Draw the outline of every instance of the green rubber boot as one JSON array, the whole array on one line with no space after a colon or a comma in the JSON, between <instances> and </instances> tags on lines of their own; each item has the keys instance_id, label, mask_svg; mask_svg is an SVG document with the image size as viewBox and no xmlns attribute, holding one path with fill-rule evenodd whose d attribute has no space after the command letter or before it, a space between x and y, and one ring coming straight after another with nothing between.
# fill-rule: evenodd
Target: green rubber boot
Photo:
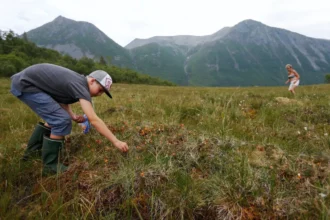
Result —
<instances>
[{"instance_id":1,"label":"green rubber boot","mask_svg":"<svg viewBox=\"0 0 330 220\"><path fill-rule=\"evenodd\" d=\"M51 132L51 129L48 127L44 126L44 123L40 122L36 125L36 126L28 142L27 147L22 158L23 161L26 161L34 157L40 157L41 155L41 151L43 140L44 135L49 136Z\"/></svg>"},{"instance_id":2,"label":"green rubber boot","mask_svg":"<svg viewBox=\"0 0 330 220\"><path fill-rule=\"evenodd\" d=\"M60 163L61 155L62 148L64 147L64 140L58 140L49 138L51 137L44 136L42 148L42 159L44 167L43 169L43 173L44 175L60 173L65 171L67 170L67 166L63 165L64 164Z\"/></svg>"}]
</instances>

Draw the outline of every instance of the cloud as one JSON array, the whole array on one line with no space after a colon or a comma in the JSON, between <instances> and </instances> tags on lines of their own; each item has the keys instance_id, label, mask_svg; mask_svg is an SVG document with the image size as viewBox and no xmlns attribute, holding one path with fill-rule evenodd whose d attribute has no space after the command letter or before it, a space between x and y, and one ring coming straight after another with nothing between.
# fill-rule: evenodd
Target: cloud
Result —
<instances>
[{"instance_id":1,"label":"cloud","mask_svg":"<svg viewBox=\"0 0 330 220\"><path fill-rule=\"evenodd\" d=\"M0 29L11 29L20 34L40 26L51 21L60 15L78 21L86 21L92 23L120 45L124 46L136 38L147 38L155 36L188 35L209 35L226 26L233 26L243 20L248 19L253 19L270 26L286 29L312 37L330 39L328 12L330 8L329 0L315 0L311 1L303 0L248 0L232 0L228 1L208 0L199 1L183 0L94 0L25 0L14 0L8 1L0 0L0 5L5 5L0 20Z\"/></svg>"},{"instance_id":2,"label":"cloud","mask_svg":"<svg viewBox=\"0 0 330 220\"><path fill-rule=\"evenodd\" d=\"M22 14L18 14L18 19L22 20L26 22L29 22L31 20L29 18L24 15L24 13L20 13Z\"/></svg>"}]
</instances>

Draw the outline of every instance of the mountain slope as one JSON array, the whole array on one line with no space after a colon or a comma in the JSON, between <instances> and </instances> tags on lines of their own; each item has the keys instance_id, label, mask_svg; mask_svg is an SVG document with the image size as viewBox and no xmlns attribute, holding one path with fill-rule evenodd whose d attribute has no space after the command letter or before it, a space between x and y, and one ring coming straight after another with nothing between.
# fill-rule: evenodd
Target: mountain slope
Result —
<instances>
[{"instance_id":1,"label":"mountain slope","mask_svg":"<svg viewBox=\"0 0 330 220\"><path fill-rule=\"evenodd\" d=\"M324 79L324 74L330 71L330 41L305 37L305 36L282 29L269 27L259 22L248 20L240 23L232 28L228 34L219 40L203 45L202 49L193 54L189 66L192 70L190 73L190 84L207 85L212 81L217 85L281 85L286 79L286 72L284 68L286 63L291 63L297 71L301 74L303 84L323 83ZM211 77L213 80L206 80ZM203 74L199 73L203 70Z\"/></svg>"},{"instance_id":2,"label":"mountain slope","mask_svg":"<svg viewBox=\"0 0 330 220\"><path fill-rule=\"evenodd\" d=\"M156 43L150 43L144 46L135 48L131 50L132 57L134 61L134 65L136 69L141 72L147 73L152 76L159 77L176 83L180 85L188 85L187 78L184 73L185 52L186 48L183 46L174 46L170 44L164 45L162 46Z\"/></svg>"},{"instance_id":3,"label":"mountain slope","mask_svg":"<svg viewBox=\"0 0 330 220\"><path fill-rule=\"evenodd\" d=\"M135 39L127 45L124 47L127 49L131 49L149 44L150 43L156 43L162 45L175 45L186 46L190 47L207 42L213 41L221 38L227 34L229 32L230 28L226 27L211 35L201 36L182 35L176 36L158 36L147 39Z\"/></svg>"},{"instance_id":4,"label":"mountain slope","mask_svg":"<svg viewBox=\"0 0 330 220\"><path fill-rule=\"evenodd\" d=\"M302 76L302 84L307 84L322 83L324 80L324 74L330 73L330 41L326 40L310 38L305 36L282 29L270 27L256 21L250 20L245 20L230 28L225 28L212 35L204 36L187 36L155 37L143 40L136 39L125 47L130 49L134 57L139 57L140 59L136 66L139 70L142 64L145 72L154 76L167 77L166 79L177 83L186 82L190 85L213 86L240 86L263 85L282 85L286 78L285 64L291 63L294 67ZM148 49L151 43L159 46L158 50L162 52L162 48L172 49L172 54L175 51L181 51L181 55L179 60L182 65L177 65L168 70L168 76L156 68L164 66L168 60L162 60L162 56L160 53L157 60L154 56L155 61L151 63L145 64L154 51ZM177 57L172 57L175 61Z\"/></svg>"},{"instance_id":5,"label":"mountain slope","mask_svg":"<svg viewBox=\"0 0 330 220\"><path fill-rule=\"evenodd\" d=\"M39 46L54 49L62 53L64 53L78 59L84 56L97 59L102 56L109 62L115 65L119 66L132 67L132 61L129 52L112 40L96 27L94 25L87 22L79 22L60 16L55 19L55 20L28 32L27 33L28 38Z\"/></svg>"}]
</instances>

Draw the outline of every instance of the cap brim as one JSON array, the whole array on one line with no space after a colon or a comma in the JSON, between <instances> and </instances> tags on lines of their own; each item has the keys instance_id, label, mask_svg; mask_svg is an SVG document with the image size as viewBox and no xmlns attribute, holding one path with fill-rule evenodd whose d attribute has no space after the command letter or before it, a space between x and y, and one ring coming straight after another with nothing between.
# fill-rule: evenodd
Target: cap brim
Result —
<instances>
[{"instance_id":1,"label":"cap brim","mask_svg":"<svg viewBox=\"0 0 330 220\"><path fill-rule=\"evenodd\" d=\"M107 96L112 99L112 95L110 93L103 85L99 83L102 87Z\"/></svg>"}]
</instances>

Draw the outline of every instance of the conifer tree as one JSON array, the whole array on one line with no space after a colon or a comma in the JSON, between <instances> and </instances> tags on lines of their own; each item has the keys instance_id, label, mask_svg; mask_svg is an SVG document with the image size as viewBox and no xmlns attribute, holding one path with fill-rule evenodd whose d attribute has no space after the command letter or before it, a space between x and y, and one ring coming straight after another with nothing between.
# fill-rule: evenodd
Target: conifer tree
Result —
<instances>
[{"instance_id":1,"label":"conifer tree","mask_svg":"<svg viewBox=\"0 0 330 220\"><path fill-rule=\"evenodd\" d=\"M99 63L102 65L107 65L107 64L103 56L101 56L100 59Z\"/></svg>"},{"instance_id":2,"label":"conifer tree","mask_svg":"<svg viewBox=\"0 0 330 220\"><path fill-rule=\"evenodd\" d=\"M28 38L26 31L25 33L24 31L23 36L24 41L29 41Z\"/></svg>"}]
</instances>

